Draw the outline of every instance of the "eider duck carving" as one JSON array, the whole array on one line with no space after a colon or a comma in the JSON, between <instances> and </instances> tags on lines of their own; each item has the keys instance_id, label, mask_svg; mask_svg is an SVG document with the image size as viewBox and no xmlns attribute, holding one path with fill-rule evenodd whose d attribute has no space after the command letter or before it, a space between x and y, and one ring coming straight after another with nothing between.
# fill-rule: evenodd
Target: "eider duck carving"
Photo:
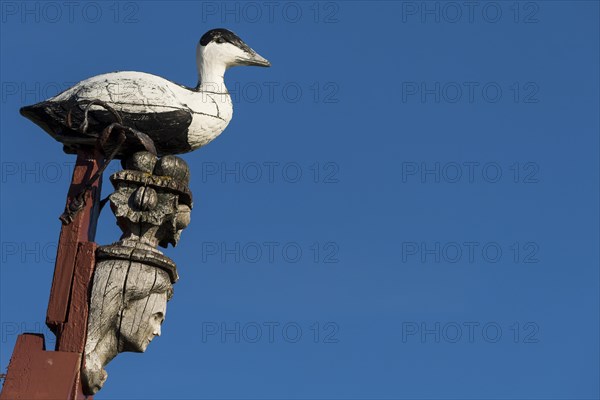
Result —
<instances>
[{"instance_id":1,"label":"eider duck carving","mask_svg":"<svg viewBox=\"0 0 600 400\"><path fill-rule=\"evenodd\" d=\"M247 45L234 33L225 29L214 29L205 33L199 41L196 54L199 79L198 85L194 88L185 87L158 76L142 72L124 71L98 75L82 81L54 97L36 104L21 108L20 113L41 127L63 145L66 153L74 153L82 146L94 146L100 134L107 126L118 121L123 125L151 139L158 155L186 153L206 145L222 133L232 118L233 110L230 96L224 84L224 74L228 68L241 65L269 67L270 63ZM135 150L136 142L129 137L114 156L120 159Z\"/></svg>"}]
</instances>

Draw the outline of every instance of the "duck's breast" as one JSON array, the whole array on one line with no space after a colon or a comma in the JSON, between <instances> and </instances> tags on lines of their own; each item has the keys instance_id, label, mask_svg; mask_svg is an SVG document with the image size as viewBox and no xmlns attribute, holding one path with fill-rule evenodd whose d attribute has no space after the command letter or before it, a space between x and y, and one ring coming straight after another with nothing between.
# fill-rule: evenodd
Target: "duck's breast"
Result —
<instances>
[{"instance_id":1,"label":"duck's breast","mask_svg":"<svg viewBox=\"0 0 600 400\"><path fill-rule=\"evenodd\" d=\"M188 141L192 149L196 149L209 143L222 133L232 119L233 109L229 94L220 94L201 92L194 92L190 97L187 105L192 113L192 121L188 129Z\"/></svg>"}]
</instances>

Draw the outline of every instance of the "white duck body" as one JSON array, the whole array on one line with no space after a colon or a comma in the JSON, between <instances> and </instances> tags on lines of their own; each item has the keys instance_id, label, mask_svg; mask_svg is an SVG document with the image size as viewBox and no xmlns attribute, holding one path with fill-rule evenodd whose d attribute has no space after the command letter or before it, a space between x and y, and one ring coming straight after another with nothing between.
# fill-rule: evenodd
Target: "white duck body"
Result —
<instances>
[{"instance_id":1,"label":"white duck body","mask_svg":"<svg viewBox=\"0 0 600 400\"><path fill-rule=\"evenodd\" d=\"M158 155L186 153L206 145L222 133L229 123L233 115L231 99L224 82L224 74L228 68L238 65L253 65L267 67L271 64L249 47L234 33L224 29L213 29L202 36L197 48L198 85L194 90L158 76L142 72L126 71L103 74L86 79L56 96L44 101L21 109L22 114L40 126L56 139L64 144L65 152L75 152L80 146L94 146L100 133L108 126L118 120L125 126L146 134L152 141ZM139 150L139 141L129 139L118 148L117 158L122 158L131 152ZM94 101L101 101L103 105L89 103ZM89 107L89 113L85 119L85 112Z\"/></svg>"},{"instance_id":2,"label":"white duck body","mask_svg":"<svg viewBox=\"0 0 600 400\"><path fill-rule=\"evenodd\" d=\"M52 102L82 102L100 100L105 102L122 114L157 114L160 119L161 114L179 110L189 112L191 116L191 122L187 129L187 141L191 151L207 144L221 134L232 119L233 113L231 98L225 87L224 81L219 85L215 85L223 92L216 92L191 89L175 83L161 77L147 73L132 71L121 71L94 76L82 81L71 88L48 100ZM90 110L104 110L101 106L93 105Z\"/></svg>"}]
</instances>

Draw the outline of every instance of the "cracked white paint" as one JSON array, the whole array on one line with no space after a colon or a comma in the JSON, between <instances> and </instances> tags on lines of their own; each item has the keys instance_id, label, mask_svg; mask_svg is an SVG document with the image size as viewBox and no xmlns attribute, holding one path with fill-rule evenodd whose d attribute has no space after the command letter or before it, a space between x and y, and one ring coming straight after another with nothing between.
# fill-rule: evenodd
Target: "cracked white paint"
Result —
<instances>
[{"instance_id":1,"label":"cracked white paint","mask_svg":"<svg viewBox=\"0 0 600 400\"><path fill-rule=\"evenodd\" d=\"M152 74L134 71L120 71L95 76L82 81L54 97L36 104L21 108L21 114L32 120L65 146L65 152L73 152L81 146L93 146L103 126L93 126L98 132L80 131L83 121L77 121L77 126L73 124L71 112L76 103L80 106L75 119L83 119L81 112L85 104L97 100L105 104L90 106L91 110L106 112L112 110L122 113L124 122L146 132L152 139L159 155L176 154L192 151L209 143L225 130L233 116L232 102L224 81L224 74L228 68L239 65L271 66L269 62L254 51L232 32L225 29L213 29L203 35L197 47L197 67L199 79L196 87L192 89ZM119 156L126 156L127 151L135 149L124 148ZM95 122L107 124L114 121L113 117L109 122L100 120Z\"/></svg>"},{"instance_id":2,"label":"cracked white paint","mask_svg":"<svg viewBox=\"0 0 600 400\"><path fill-rule=\"evenodd\" d=\"M83 101L102 100L118 111L131 113L146 114L183 110L189 112L192 116L191 124L188 128L187 139L189 146L193 150L205 145L221 134L231 120L233 113L231 99L224 82L225 71L232 66L241 65L253 65L270 66L269 62L245 44L232 32L217 29L206 33L203 37L215 38L204 45L199 43L197 49L197 65L199 80L196 89L191 89L154 75L142 72L128 71L110 73L96 76L80 82L73 87L49 100L52 101ZM92 106L92 110L100 110L101 106ZM228 37L229 42L221 39Z\"/></svg>"},{"instance_id":3,"label":"cracked white paint","mask_svg":"<svg viewBox=\"0 0 600 400\"><path fill-rule=\"evenodd\" d=\"M48 100L51 101L89 101L97 99L109 103L116 111L142 114L167 112L177 110L188 110L192 115L192 122L188 129L188 141L192 150L207 144L222 133L232 118L233 110L230 96L222 82L221 87L226 90L221 93L207 93L190 89L172 82L166 79L148 73L132 71L124 71L99 75L82 81L66 91ZM91 110L101 110L101 106L92 106Z\"/></svg>"}]
</instances>

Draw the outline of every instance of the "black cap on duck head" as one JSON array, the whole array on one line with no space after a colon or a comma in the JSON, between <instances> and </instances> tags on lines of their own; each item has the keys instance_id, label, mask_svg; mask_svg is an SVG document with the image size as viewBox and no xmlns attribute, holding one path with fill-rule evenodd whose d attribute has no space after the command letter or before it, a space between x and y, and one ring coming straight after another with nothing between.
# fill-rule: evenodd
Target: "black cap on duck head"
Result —
<instances>
[{"instance_id":1,"label":"black cap on duck head","mask_svg":"<svg viewBox=\"0 0 600 400\"><path fill-rule=\"evenodd\" d=\"M270 62L258 54L244 42L241 38L231 31L223 28L211 29L203 35L200 40L199 45L203 47L212 46L227 46L231 45L242 51L242 53L237 55L232 65L241 65L260 66L267 67L271 66Z\"/></svg>"}]
</instances>

